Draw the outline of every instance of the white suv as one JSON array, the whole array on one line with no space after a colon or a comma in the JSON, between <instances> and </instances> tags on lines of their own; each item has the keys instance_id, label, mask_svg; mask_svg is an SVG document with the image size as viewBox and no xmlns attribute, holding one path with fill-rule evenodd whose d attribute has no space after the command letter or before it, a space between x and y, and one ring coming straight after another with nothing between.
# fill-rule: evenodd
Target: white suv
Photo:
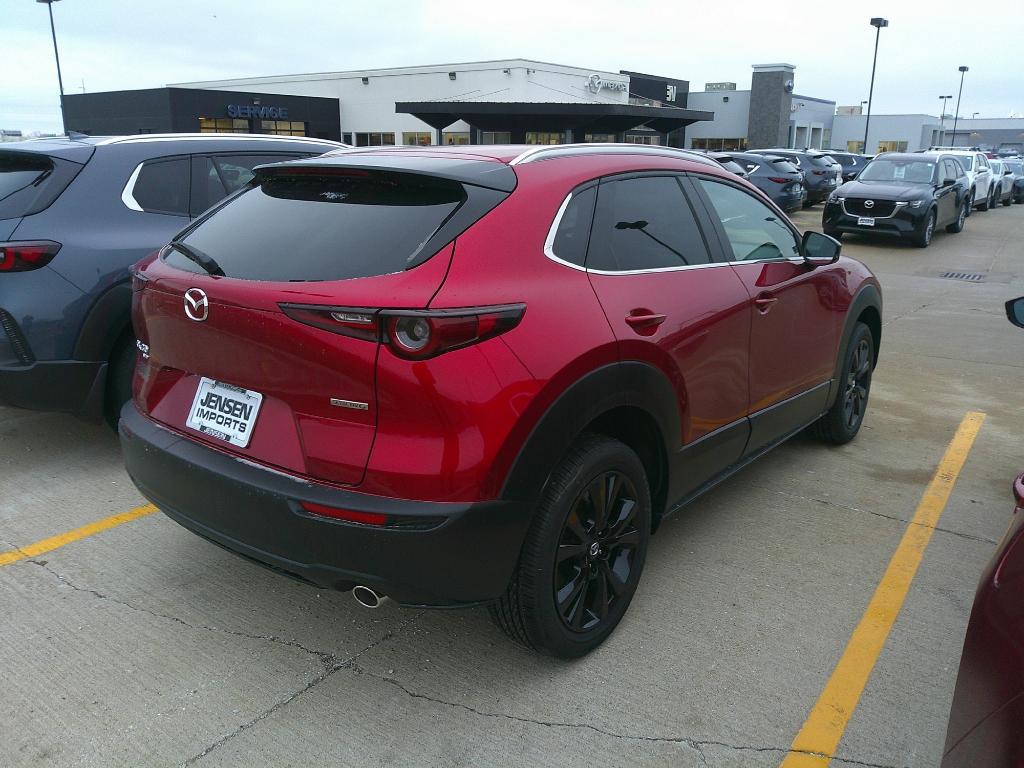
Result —
<instances>
[{"instance_id":1,"label":"white suv","mask_svg":"<svg viewBox=\"0 0 1024 768\"><path fill-rule=\"evenodd\" d=\"M991 204L994 178L989 160L984 153L978 150L964 147L930 147L926 154L954 155L964 167L971 185L973 207L986 212Z\"/></svg>"}]
</instances>

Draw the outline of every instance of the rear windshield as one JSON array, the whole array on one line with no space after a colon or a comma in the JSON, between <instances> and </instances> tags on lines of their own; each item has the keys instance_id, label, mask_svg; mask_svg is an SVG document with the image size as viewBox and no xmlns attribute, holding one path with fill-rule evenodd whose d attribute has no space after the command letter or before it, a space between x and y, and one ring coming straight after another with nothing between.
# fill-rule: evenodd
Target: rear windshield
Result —
<instances>
[{"instance_id":1,"label":"rear windshield","mask_svg":"<svg viewBox=\"0 0 1024 768\"><path fill-rule=\"evenodd\" d=\"M819 167L824 167L826 168L831 167L837 162L830 156L812 156L811 159L813 164Z\"/></svg>"},{"instance_id":2,"label":"rear windshield","mask_svg":"<svg viewBox=\"0 0 1024 768\"><path fill-rule=\"evenodd\" d=\"M783 173L798 173L799 171L798 167L788 160L783 158L776 159L773 159L769 161L775 171Z\"/></svg>"},{"instance_id":3,"label":"rear windshield","mask_svg":"<svg viewBox=\"0 0 1024 768\"><path fill-rule=\"evenodd\" d=\"M0 152L0 220L16 218L36 213L48 207L63 191L81 168L78 164L33 152Z\"/></svg>"},{"instance_id":4,"label":"rear windshield","mask_svg":"<svg viewBox=\"0 0 1024 768\"><path fill-rule=\"evenodd\" d=\"M857 180L870 181L887 181L928 184L932 182L937 163L924 160L907 160L877 159L871 161L859 175Z\"/></svg>"},{"instance_id":5,"label":"rear windshield","mask_svg":"<svg viewBox=\"0 0 1024 768\"><path fill-rule=\"evenodd\" d=\"M215 265L225 276L262 281L313 281L346 279L400 272L420 262L424 245L466 200L466 191L460 183L424 175L356 170L327 173L313 167L272 174L235 197L187 233L182 241L189 249L210 258L207 266ZM182 269L197 272L197 264L173 249L165 257L168 263Z\"/></svg>"},{"instance_id":6,"label":"rear windshield","mask_svg":"<svg viewBox=\"0 0 1024 768\"><path fill-rule=\"evenodd\" d=\"M746 169L735 160L730 158L722 158L717 161L723 168L737 175L742 175L746 173Z\"/></svg>"},{"instance_id":7,"label":"rear windshield","mask_svg":"<svg viewBox=\"0 0 1024 768\"><path fill-rule=\"evenodd\" d=\"M849 167L857 165L856 157L851 155L835 155L831 156L843 167Z\"/></svg>"}]
</instances>

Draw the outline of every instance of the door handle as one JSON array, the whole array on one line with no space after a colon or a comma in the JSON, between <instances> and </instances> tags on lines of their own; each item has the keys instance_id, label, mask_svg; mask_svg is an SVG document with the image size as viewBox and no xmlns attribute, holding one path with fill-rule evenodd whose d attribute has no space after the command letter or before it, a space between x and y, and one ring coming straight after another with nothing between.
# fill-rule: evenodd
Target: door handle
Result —
<instances>
[{"instance_id":1,"label":"door handle","mask_svg":"<svg viewBox=\"0 0 1024 768\"><path fill-rule=\"evenodd\" d=\"M643 314L630 314L625 317L625 321L635 330L639 331L646 330L651 331L662 324L666 319L666 315L654 313L647 313Z\"/></svg>"},{"instance_id":2,"label":"door handle","mask_svg":"<svg viewBox=\"0 0 1024 768\"><path fill-rule=\"evenodd\" d=\"M778 300L778 298L769 294L762 294L754 299L754 303L758 310L762 314L766 314Z\"/></svg>"}]
</instances>

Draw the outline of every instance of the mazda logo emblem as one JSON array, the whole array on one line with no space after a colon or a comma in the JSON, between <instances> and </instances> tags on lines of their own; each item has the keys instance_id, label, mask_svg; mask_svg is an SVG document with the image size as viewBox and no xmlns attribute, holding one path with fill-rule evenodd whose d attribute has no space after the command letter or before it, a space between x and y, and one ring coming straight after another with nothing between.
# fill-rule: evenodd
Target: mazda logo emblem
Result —
<instances>
[{"instance_id":1,"label":"mazda logo emblem","mask_svg":"<svg viewBox=\"0 0 1024 768\"><path fill-rule=\"evenodd\" d=\"M198 288L189 288L184 295L184 308L186 316L192 320L197 322L201 322L207 319L209 311L209 301L207 296L204 291Z\"/></svg>"},{"instance_id":2,"label":"mazda logo emblem","mask_svg":"<svg viewBox=\"0 0 1024 768\"><path fill-rule=\"evenodd\" d=\"M873 200L867 199L864 203L864 207L867 208L873 208L874 204L875 204Z\"/></svg>"}]
</instances>

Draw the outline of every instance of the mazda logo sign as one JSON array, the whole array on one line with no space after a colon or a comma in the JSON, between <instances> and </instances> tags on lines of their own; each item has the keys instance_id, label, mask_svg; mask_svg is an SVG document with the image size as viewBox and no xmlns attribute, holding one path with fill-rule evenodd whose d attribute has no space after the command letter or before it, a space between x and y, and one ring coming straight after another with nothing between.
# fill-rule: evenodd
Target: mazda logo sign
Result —
<instances>
[{"instance_id":1,"label":"mazda logo sign","mask_svg":"<svg viewBox=\"0 0 1024 768\"><path fill-rule=\"evenodd\" d=\"M864 201L864 207L869 209L874 207L875 204L873 200L869 199Z\"/></svg>"},{"instance_id":2,"label":"mazda logo sign","mask_svg":"<svg viewBox=\"0 0 1024 768\"><path fill-rule=\"evenodd\" d=\"M184 295L184 308L186 316L192 320L197 322L201 322L207 319L209 312L209 301L207 296L204 291L198 288L189 288Z\"/></svg>"}]
</instances>

